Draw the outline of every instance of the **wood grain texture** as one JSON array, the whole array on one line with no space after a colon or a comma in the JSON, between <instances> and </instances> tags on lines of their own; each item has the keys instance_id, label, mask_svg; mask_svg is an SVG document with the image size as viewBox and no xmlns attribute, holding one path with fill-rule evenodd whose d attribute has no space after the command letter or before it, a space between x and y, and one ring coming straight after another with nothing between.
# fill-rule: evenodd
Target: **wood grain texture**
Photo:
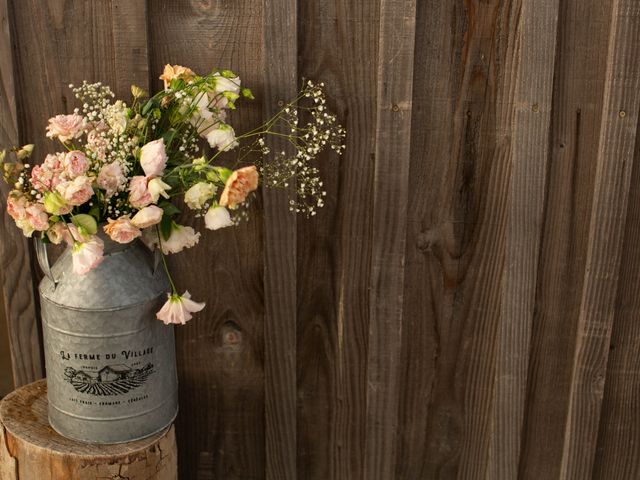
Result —
<instances>
[{"instance_id":1,"label":"wood grain texture","mask_svg":"<svg viewBox=\"0 0 640 480\"><path fill-rule=\"evenodd\" d=\"M416 113L411 155L414 160L411 167L410 202L405 285L405 334L403 340L403 368L401 416L403 453L397 468L399 478L487 478L490 466L497 357L509 212L510 189L514 180L512 165L512 126L514 115L514 100L518 76L518 39L521 11L519 2L469 2L464 5L425 5L418 9L419 18L437 31L446 34L425 33L427 48L416 48L416 77L414 81L414 109Z\"/></svg>"},{"instance_id":2,"label":"wood grain texture","mask_svg":"<svg viewBox=\"0 0 640 480\"><path fill-rule=\"evenodd\" d=\"M536 289L548 155L559 1L551 0L543 3L526 0L513 5L508 36L512 38L507 47L504 82L501 87L505 92L513 92L513 98L507 102L507 108L512 108L510 158L511 177L508 192L509 208L507 212L504 267L501 284L501 309L497 340L491 439L486 479L517 478L527 393L529 355Z\"/></svg>"},{"instance_id":3,"label":"wood grain texture","mask_svg":"<svg viewBox=\"0 0 640 480\"><path fill-rule=\"evenodd\" d=\"M2 480L28 480L32 479L51 480L67 479L82 480L95 480L109 478L126 478L130 480L177 480L177 450L173 426L145 439L114 445L92 445L74 441L61 436L51 428L48 422L48 410L46 381L42 380L24 386L3 399L0 405L0 470Z\"/></svg>"},{"instance_id":4,"label":"wood grain texture","mask_svg":"<svg viewBox=\"0 0 640 480\"><path fill-rule=\"evenodd\" d=\"M4 309L4 303L0 303L0 386L0 398L4 396L14 388L14 383L12 371L12 353L9 340L8 324ZM0 272L0 285L3 285L2 279L2 275Z\"/></svg>"},{"instance_id":5,"label":"wood grain texture","mask_svg":"<svg viewBox=\"0 0 640 480\"><path fill-rule=\"evenodd\" d=\"M296 405L297 398L296 363L296 215L289 211L289 194L295 194L295 185L291 185L288 191L263 189L265 219L264 244L264 288L265 310L264 327L265 357L265 398L266 478L272 480L285 480L297 478L296 454L297 450ZM293 0L265 0L263 4L264 18L264 114L265 120L277 112L278 105L295 98L298 90L297 63L297 2ZM268 146L272 152L286 151L292 148L284 138L269 139Z\"/></svg>"},{"instance_id":6,"label":"wood grain texture","mask_svg":"<svg viewBox=\"0 0 640 480\"><path fill-rule=\"evenodd\" d=\"M381 0L380 15L375 152L375 167L371 237L372 241L369 334L367 349L367 417L364 468L364 479L392 479L396 466L400 360L403 313L403 290L407 220L412 102L412 87L415 35L416 7L415 0Z\"/></svg>"},{"instance_id":7,"label":"wood grain texture","mask_svg":"<svg viewBox=\"0 0 640 480\"><path fill-rule=\"evenodd\" d=\"M620 267L619 284L609 350L609 355L593 474L594 480L620 480L638 477L640 473L640 419L637 412L640 407L640 399L637 394L640 384L640 373L638 363L640 352L640 325L637 320L640 313L640 244L638 240L640 233L640 135L636 135L636 144L623 247L623 261Z\"/></svg>"},{"instance_id":8,"label":"wood grain texture","mask_svg":"<svg viewBox=\"0 0 640 480\"><path fill-rule=\"evenodd\" d=\"M589 1L561 2L557 44L557 57L553 99L550 152L544 220L531 346L527 411L519 474L524 479L559 478L579 308L585 269L589 224L595 178L595 169L601 121L603 92L607 65L606 49L608 44L611 10L611 2Z\"/></svg>"},{"instance_id":9,"label":"wood grain texture","mask_svg":"<svg viewBox=\"0 0 640 480\"><path fill-rule=\"evenodd\" d=\"M36 313L37 310L31 271L31 258L28 241L17 228L3 206L0 222L0 267L1 271L3 310L7 320L0 328L7 330L11 356L12 382L16 387L43 377L43 361L40 344L41 340ZM19 137L17 123L16 94L14 78L13 47L10 29L11 18L9 13L7 0L1 0L0 6L0 148L7 148L16 145L27 136ZM0 180L0 200L5 204L9 188L4 182ZM6 384L11 376L7 371L3 374Z\"/></svg>"},{"instance_id":10,"label":"wood grain texture","mask_svg":"<svg viewBox=\"0 0 640 480\"><path fill-rule=\"evenodd\" d=\"M9 7L13 38L2 21L0 123L2 138L36 139L38 161L53 145L42 140L46 118L75 106L65 85L85 79L113 84L118 95L128 99L130 81L157 91L164 63L180 63L203 73L216 66L234 69L258 98L231 114L230 122L240 131L256 125L297 88L299 77L326 82L330 107L348 129L346 156L322 155L319 165L327 194L326 207L311 219L293 219L280 192L256 197L249 225L203 234L199 246L170 259L180 287L208 304L206 310L177 332L181 411L177 426L182 477L190 479L481 479L638 478L637 363L638 263L639 141L638 136L638 7L633 0L423 0L328 1L262 0L52 0L0 0L0 6ZM37 308L31 280L38 281L25 242L7 219L0 225L2 265L13 275L3 283L7 306L19 314L11 341L19 376L37 377ZM12 72L18 89L17 108L12 102Z\"/></svg>"},{"instance_id":11,"label":"wood grain texture","mask_svg":"<svg viewBox=\"0 0 640 480\"><path fill-rule=\"evenodd\" d=\"M637 60L640 56L640 6L637 2L622 0L614 2L608 52L607 78L604 91L602 123L596 169L596 181L589 233L589 241L577 336L561 470L561 478L587 478L592 475L613 319L615 311L615 300L618 284L624 230L640 109L640 73L637 67Z\"/></svg>"},{"instance_id":12,"label":"wood grain texture","mask_svg":"<svg viewBox=\"0 0 640 480\"><path fill-rule=\"evenodd\" d=\"M346 153L339 158L327 152L318 162L327 195L325 207L313 218L298 221L297 275L298 313L297 375L298 387L298 475L300 479L318 480L335 479L349 480L363 477L363 468L366 419L367 360L371 242L376 108L377 50L379 15L377 2L299 2L299 76L327 83L329 109L334 110L347 130Z\"/></svg>"},{"instance_id":13,"label":"wood grain texture","mask_svg":"<svg viewBox=\"0 0 640 480\"><path fill-rule=\"evenodd\" d=\"M263 267L264 253L261 202L259 197L250 212L250 221L238 227L213 232L197 227L203 233L198 246L168 259L178 287L182 290L188 289L194 299L208 303L206 309L183 328L176 329L180 411L177 423L178 444L180 451L180 477L190 479L262 479L265 475L264 319L265 311ZM158 78L165 63L185 65L200 73L210 72L214 68L228 68L239 74L244 85L251 88L258 101L242 101L242 106L230 113L229 121L238 132L258 126L262 120L262 102L264 89L263 8L261 1L215 1L164 0L149 2L150 46L150 67L154 91L162 87ZM178 223L192 222L185 208L185 216Z\"/></svg>"}]
</instances>

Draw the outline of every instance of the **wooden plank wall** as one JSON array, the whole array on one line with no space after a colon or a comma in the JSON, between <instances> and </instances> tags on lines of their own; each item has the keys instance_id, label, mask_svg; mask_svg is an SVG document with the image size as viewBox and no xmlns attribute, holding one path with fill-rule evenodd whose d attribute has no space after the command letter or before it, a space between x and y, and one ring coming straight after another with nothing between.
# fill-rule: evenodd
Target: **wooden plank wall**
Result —
<instances>
[{"instance_id":1,"label":"wooden plank wall","mask_svg":"<svg viewBox=\"0 0 640 480\"><path fill-rule=\"evenodd\" d=\"M34 140L41 158L52 147L42 139L47 117L73 107L67 84L100 79L126 97L130 82L157 90L163 63L180 63L201 72L217 66L235 69L259 99L232 114L239 130L256 124L307 77L328 84L329 102L349 131L345 157L324 156L322 174L328 195L326 207L310 220L290 216L280 193L265 193L252 208L253 221L236 229L205 233L198 248L170 259L178 281L209 306L203 315L176 331L181 409L177 424L181 479L399 479L640 479L640 326L640 245L640 137L637 133L640 110L640 4L634 0L365 0L361 1L229 0L0 0L0 143ZM4 215L0 227L0 266L15 386L42 376L35 269L28 246Z\"/></svg>"}]
</instances>

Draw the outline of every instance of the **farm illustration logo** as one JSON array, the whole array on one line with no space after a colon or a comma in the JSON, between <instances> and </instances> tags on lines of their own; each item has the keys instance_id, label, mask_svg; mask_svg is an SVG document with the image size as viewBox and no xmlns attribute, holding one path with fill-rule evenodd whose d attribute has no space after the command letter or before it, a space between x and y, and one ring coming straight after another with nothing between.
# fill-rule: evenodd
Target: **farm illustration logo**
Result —
<instances>
[{"instance_id":1,"label":"farm illustration logo","mask_svg":"<svg viewBox=\"0 0 640 480\"><path fill-rule=\"evenodd\" d=\"M112 365L107 365L97 372L97 375L92 375L81 370L77 370L71 367L66 367L64 371L65 380L69 382L78 392L99 396L106 396L127 394L129 391L142 386L154 372L154 368L153 364L149 363L145 366L137 369L133 369L124 364Z\"/></svg>"}]
</instances>

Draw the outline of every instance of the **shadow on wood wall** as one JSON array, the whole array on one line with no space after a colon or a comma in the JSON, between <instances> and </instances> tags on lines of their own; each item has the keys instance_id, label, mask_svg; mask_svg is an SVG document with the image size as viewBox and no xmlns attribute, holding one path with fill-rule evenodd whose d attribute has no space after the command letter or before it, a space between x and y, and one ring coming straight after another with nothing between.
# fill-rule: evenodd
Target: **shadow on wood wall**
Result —
<instances>
[{"instance_id":1,"label":"shadow on wood wall","mask_svg":"<svg viewBox=\"0 0 640 480\"><path fill-rule=\"evenodd\" d=\"M201 72L220 66L237 71L260 99L232 114L240 129L256 124L280 99L290 96L304 77L326 82L333 107L348 129L348 149L341 161L328 157L321 168L328 195L327 207L311 220L290 218L279 195L269 194L253 209L254 221L239 228L204 235L199 247L171 259L179 281L209 305L205 313L177 331L181 411L178 421L181 479L376 479L487 478L491 479L632 478L640 477L640 366L640 244L640 140L636 137L640 107L640 8L635 0L426 0L306 1L286 0L50 0L0 0L1 145L34 139L40 159L53 147L42 139L47 117L74 107L67 84L102 79L127 99L130 82L158 90L163 63L179 63ZM4 214L0 247L15 383L20 385L43 376L31 252Z\"/></svg>"}]
</instances>

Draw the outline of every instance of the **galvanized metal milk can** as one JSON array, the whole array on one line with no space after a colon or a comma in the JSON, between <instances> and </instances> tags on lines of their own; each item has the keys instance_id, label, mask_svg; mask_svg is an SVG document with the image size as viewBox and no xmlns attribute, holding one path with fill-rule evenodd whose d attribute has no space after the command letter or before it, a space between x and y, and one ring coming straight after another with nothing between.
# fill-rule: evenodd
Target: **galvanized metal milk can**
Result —
<instances>
[{"instance_id":1,"label":"galvanized metal milk can","mask_svg":"<svg viewBox=\"0 0 640 480\"><path fill-rule=\"evenodd\" d=\"M49 406L49 419L52 427L66 437L89 443L120 443L142 438L162 430L173 421L177 413L177 382L173 328L155 319L155 313L166 299L168 284L164 271L154 262L152 254L139 242L119 244L100 234L105 243L104 260L97 268L82 277L73 273L71 252L69 248L50 269L45 245L36 240L38 260L46 275L39 287L40 292Z\"/></svg>"}]
</instances>

